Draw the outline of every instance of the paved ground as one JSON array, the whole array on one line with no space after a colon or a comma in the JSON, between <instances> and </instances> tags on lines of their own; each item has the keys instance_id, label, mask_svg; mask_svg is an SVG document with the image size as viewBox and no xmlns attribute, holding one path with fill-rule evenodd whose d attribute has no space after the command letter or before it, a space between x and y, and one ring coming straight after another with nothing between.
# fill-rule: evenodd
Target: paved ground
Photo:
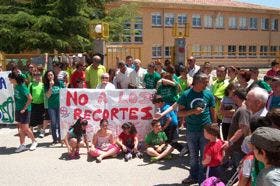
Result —
<instances>
[{"instance_id":1,"label":"paved ground","mask_svg":"<svg viewBox=\"0 0 280 186\"><path fill-rule=\"evenodd\" d=\"M148 157L144 157L144 159L134 159L128 162L124 162L122 157L104 160L100 163L96 163L95 159L88 159L86 153L86 149L81 150L82 154L80 159L76 160L66 160L67 151L65 147L58 146L54 147L50 147L51 137L49 136L42 139L37 139L39 146L35 151L27 151L20 153L13 153L19 144L19 139L17 135L17 129L9 127L0 126L0 184L1 186L8 185L73 185L128 185L147 186L154 185L158 186L165 185L180 185L182 179L188 176L189 172L188 161L188 155L182 158L178 156L178 152L174 150L173 159L151 164L150 165ZM30 139L26 139L27 144L30 143Z\"/></svg>"}]
</instances>

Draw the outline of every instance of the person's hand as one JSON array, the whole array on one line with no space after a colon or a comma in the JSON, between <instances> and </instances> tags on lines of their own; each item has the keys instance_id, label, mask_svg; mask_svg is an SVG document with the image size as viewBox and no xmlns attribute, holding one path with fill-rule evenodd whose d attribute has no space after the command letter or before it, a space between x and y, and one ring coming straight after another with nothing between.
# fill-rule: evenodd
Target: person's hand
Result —
<instances>
[{"instance_id":1,"label":"person's hand","mask_svg":"<svg viewBox=\"0 0 280 186\"><path fill-rule=\"evenodd\" d=\"M224 141L223 146L222 144L222 149L228 149L230 145L229 146L229 141Z\"/></svg>"},{"instance_id":2,"label":"person's hand","mask_svg":"<svg viewBox=\"0 0 280 186\"><path fill-rule=\"evenodd\" d=\"M51 88L54 84L54 80L50 80L49 84L50 82L50 86Z\"/></svg>"},{"instance_id":3,"label":"person's hand","mask_svg":"<svg viewBox=\"0 0 280 186\"><path fill-rule=\"evenodd\" d=\"M127 149L125 145L123 145L122 148L124 152L127 152Z\"/></svg>"},{"instance_id":4,"label":"person's hand","mask_svg":"<svg viewBox=\"0 0 280 186\"><path fill-rule=\"evenodd\" d=\"M194 110L193 114L198 115L202 113L204 109L200 107L196 107Z\"/></svg>"},{"instance_id":5,"label":"person's hand","mask_svg":"<svg viewBox=\"0 0 280 186\"><path fill-rule=\"evenodd\" d=\"M68 147L67 150L68 150L68 154L71 154L71 147Z\"/></svg>"},{"instance_id":6,"label":"person's hand","mask_svg":"<svg viewBox=\"0 0 280 186\"><path fill-rule=\"evenodd\" d=\"M25 109L23 109L19 112L22 114L27 110Z\"/></svg>"},{"instance_id":7,"label":"person's hand","mask_svg":"<svg viewBox=\"0 0 280 186\"><path fill-rule=\"evenodd\" d=\"M135 154L136 153L138 152L137 148L134 147L132 150Z\"/></svg>"}]
</instances>

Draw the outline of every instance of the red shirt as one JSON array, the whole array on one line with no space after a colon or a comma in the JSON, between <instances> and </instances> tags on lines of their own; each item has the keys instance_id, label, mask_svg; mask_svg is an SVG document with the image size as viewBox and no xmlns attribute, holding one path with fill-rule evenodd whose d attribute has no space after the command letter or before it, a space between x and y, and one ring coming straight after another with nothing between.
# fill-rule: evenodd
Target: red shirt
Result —
<instances>
[{"instance_id":1,"label":"red shirt","mask_svg":"<svg viewBox=\"0 0 280 186\"><path fill-rule=\"evenodd\" d=\"M134 142L135 134L127 134L123 132L119 135L119 137L122 141L122 143L126 146L130 148L133 148L134 146Z\"/></svg>"},{"instance_id":2,"label":"red shirt","mask_svg":"<svg viewBox=\"0 0 280 186\"><path fill-rule=\"evenodd\" d=\"M223 142L223 141L219 139L215 142L210 142L206 144L204 151L204 157L205 159L206 155L211 157L211 161L210 162L207 166L211 167L215 167L221 165L224 153L222 148Z\"/></svg>"},{"instance_id":3,"label":"red shirt","mask_svg":"<svg viewBox=\"0 0 280 186\"><path fill-rule=\"evenodd\" d=\"M271 77L275 77L277 75L277 71L276 71L272 69L271 69L267 71L266 76Z\"/></svg>"},{"instance_id":4,"label":"red shirt","mask_svg":"<svg viewBox=\"0 0 280 186\"><path fill-rule=\"evenodd\" d=\"M72 86L73 84L73 88L86 88L85 77L85 73L86 72L82 71L75 70L71 76L70 82ZM78 82L82 83L82 87L79 87L79 83Z\"/></svg>"}]
</instances>

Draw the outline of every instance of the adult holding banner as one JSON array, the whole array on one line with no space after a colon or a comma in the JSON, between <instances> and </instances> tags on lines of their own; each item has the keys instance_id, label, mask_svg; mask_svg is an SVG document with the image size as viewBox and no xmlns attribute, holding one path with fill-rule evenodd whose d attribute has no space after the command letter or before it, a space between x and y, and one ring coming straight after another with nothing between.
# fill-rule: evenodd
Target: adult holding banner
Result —
<instances>
[{"instance_id":1,"label":"adult holding banner","mask_svg":"<svg viewBox=\"0 0 280 186\"><path fill-rule=\"evenodd\" d=\"M59 92L61 88L64 88L64 83L59 81L58 81L57 77L54 72L55 71L49 70L45 73L45 74L43 78L44 87L46 96L47 96L48 106L48 112L50 117L51 123L51 129L53 140L53 144L55 144L59 143L61 139L60 130L60 121L59 108L60 104L59 99Z\"/></svg>"},{"instance_id":2,"label":"adult holding banner","mask_svg":"<svg viewBox=\"0 0 280 186\"><path fill-rule=\"evenodd\" d=\"M38 145L32 132L30 128L29 127L30 116L31 110L31 105L32 97L27 87L24 82L24 78L20 75L12 72L8 76L9 80L14 87L14 96L16 109L15 114L15 119L17 123L18 121L19 127L20 146L14 151L18 153L23 151L27 149L25 145L25 138L26 134L32 141L31 145L30 150L35 150L37 146Z\"/></svg>"}]
</instances>

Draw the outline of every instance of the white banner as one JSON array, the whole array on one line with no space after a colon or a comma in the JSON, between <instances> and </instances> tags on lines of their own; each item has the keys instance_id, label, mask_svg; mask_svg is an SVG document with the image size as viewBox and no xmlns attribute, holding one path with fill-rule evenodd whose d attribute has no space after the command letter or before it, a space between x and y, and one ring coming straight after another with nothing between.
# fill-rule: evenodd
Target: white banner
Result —
<instances>
[{"instance_id":1,"label":"white banner","mask_svg":"<svg viewBox=\"0 0 280 186\"><path fill-rule=\"evenodd\" d=\"M9 82L8 75L11 72L7 71L3 71L5 72L0 72L0 124L11 124L15 123L15 111L14 98L14 94L13 85Z\"/></svg>"},{"instance_id":2,"label":"white banner","mask_svg":"<svg viewBox=\"0 0 280 186\"><path fill-rule=\"evenodd\" d=\"M60 114L61 136L64 138L70 126L74 124L79 117L85 118L89 123L87 131L91 140L93 135L99 128L100 120L104 118L109 120L109 129L113 131L114 136L117 136L122 132L121 125L126 122L132 122L136 127L139 139L143 140L145 135L151 130L150 123L154 114L154 106L151 100L155 90L141 89L133 89L127 90L125 89L119 90L89 89L62 89L60 92Z\"/></svg>"}]
</instances>

